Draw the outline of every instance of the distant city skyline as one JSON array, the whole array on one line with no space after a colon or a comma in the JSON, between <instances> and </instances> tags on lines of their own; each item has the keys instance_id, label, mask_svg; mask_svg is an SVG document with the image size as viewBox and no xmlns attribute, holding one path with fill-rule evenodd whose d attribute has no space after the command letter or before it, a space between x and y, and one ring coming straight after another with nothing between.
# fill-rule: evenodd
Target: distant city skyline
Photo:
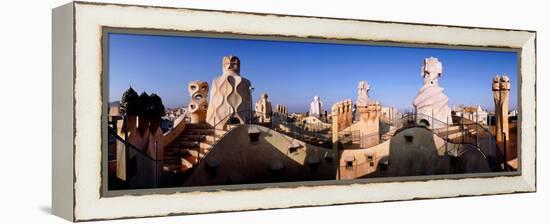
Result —
<instances>
[{"instance_id":1,"label":"distant city skyline","mask_svg":"<svg viewBox=\"0 0 550 224\"><path fill-rule=\"evenodd\" d=\"M395 107L401 111L413 108L412 102L422 85L421 67L424 58L435 57L443 63L443 72L439 80L439 84L449 98L449 106L464 104L468 106L480 106L492 112L494 106L491 89L492 78L497 74L509 76L512 86L510 93L510 111L517 108L517 53L479 50L467 50L428 48L338 44L211 38L126 34L109 34L109 102L119 101L123 92L131 86L138 92L155 93L161 97L166 108L186 107L189 101L187 86L190 81L203 80L211 84L212 80L222 73L221 63L223 55L237 55L241 61L241 75L250 80L254 88L253 95L254 103L263 92L268 94L273 106L280 104L286 105L289 112L307 112L314 96L319 95L324 105L323 109L329 111L332 104L345 99L352 99L355 103L358 82L364 80L370 85L369 98L380 102L384 106Z\"/></svg>"}]
</instances>

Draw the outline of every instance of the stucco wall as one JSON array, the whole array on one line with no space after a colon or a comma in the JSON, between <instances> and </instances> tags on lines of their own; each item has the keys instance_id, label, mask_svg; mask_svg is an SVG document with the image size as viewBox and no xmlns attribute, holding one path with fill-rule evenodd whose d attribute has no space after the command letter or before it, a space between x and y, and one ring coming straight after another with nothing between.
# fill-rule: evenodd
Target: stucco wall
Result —
<instances>
[{"instance_id":1,"label":"stucco wall","mask_svg":"<svg viewBox=\"0 0 550 224\"><path fill-rule=\"evenodd\" d=\"M333 180L336 174L334 162L329 162L324 159L324 154L332 150L313 146L291 138L285 135L264 127L256 125L239 125L222 138L204 159L190 177L185 181L184 185L189 186L214 185L232 183L254 183L288 181L327 180ZM250 143L248 132L248 128L252 126L256 128L261 132L258 143ZM209 175L206 167L207 161L215 161L219 162L217 169L216 175ZM292 153L287 150L293 141L303 147ZM311 166L308 162L308 157L319 157L319 164L315 167ZM280 171L273 171L271 167L273 163L281 163L284 168Z\"/></svg>"}]
</instances>

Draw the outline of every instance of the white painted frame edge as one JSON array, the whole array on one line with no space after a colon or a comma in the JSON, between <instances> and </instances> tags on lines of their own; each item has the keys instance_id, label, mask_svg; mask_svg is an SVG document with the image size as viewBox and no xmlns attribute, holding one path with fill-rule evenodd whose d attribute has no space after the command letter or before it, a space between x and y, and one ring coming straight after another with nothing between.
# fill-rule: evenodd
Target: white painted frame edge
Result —
<instances>
[{"instance_id":1,"label":"white painted frame edge","mask_svg":"<svg viewBox=\"0 0 550 224\"><path fill-rule=\"evenodd\" d=\"M75 181L74 185L75 195L74 215L76 221L202 213L340 204L435 198L536 191L535 157L536 153L536 57L535 53L536 33L531 31L504 30L364 21L355 20L257 14L154 7L85 3L75 2L75 76L74 89L75 111L74 161ZM486 178L474 178L419 181L340 185L336 186L313 186L290 188L271 188L256 190L176 193L172 194L153 194L138 196L101 197L101 131L102 101L101 90L102 62L101 49L102 27L140 28L179 31L193 31L222 32L255 35L281 35L295 37L321 37L331 39L352 39L370 41L386 41L404 43L516 48L521 49L521 91L520 95L521 115L521 175Z\"/></svg>"}]
</instances>

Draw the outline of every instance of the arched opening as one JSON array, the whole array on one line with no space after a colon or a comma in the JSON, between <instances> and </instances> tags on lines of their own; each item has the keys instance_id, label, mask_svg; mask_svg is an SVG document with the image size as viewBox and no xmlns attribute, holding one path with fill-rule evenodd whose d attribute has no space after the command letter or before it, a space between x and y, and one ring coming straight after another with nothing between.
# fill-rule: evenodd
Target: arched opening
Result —
<instances>
[{"instance_id":1,"label":"arched opening","mask_svg":"<svg viewBox=\"0 0 550 224\"><path fill-rule=\"evenodd\" d=\"M426 127L430 127L430 123L425 119L421 119L419 122L419 124Z\"/></svg>"},{"instance_id":2,"label":"arched opening","mask_svg":"<svg viewBox=\"0 0 550 224\"><path fill-rule=\"evenodd\" d=\"M199 101L202 100L203 96L201 94L197 94L194 96L195 100Z\"/></svg>"},{"instance_id":3,"label":"arched opening","mask_svg":"<svg viewBox=\"0 0 550 224\"><path fill-rule=\"evenodd\" d=\"M231 117L228 121L227 123L230 124L239 124L241 123L239 119L235 117Z\"/></svg>"}]
</instances>

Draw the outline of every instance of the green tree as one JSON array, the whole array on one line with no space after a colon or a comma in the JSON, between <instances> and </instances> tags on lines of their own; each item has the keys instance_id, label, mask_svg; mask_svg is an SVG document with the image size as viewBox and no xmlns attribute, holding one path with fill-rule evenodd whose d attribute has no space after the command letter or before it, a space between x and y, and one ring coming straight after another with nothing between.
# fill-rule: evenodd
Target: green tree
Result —
<instances>
[{"instance_id":1,"label":"green tree","mask_svg":"<svg viewBox=\"0 0 550 224\"><path fill-rule=\"evenodd\" d=\"M137 115L144 118L149 117L149 113L150 101L150 97L146 92L142 92L139 96L139 106Z\"/></svg>"},{"instance_id":2,"label":"green tree","mask_svg":"<svg viewBox=\"0 0 550 224\"><path fill-rule=\"evenodd\" d=\"M162 101L161 97L153 93L149 96L149 102L147 109L147 113L150 118L160 119L161 117L165 115L165 108Z\"/></svg>"},{"instance_id":3,"label":"green tree","mask_svg":"<svg viewBox=\"0 0 550 224\"><path fill-rule=\"evenodd\" d=\"M120 104L120 110L122 114L129 115L138 115L139 111L141 108L139 97L136 91L131 87L123 93Z\"/></svg>"}]
</instances>

